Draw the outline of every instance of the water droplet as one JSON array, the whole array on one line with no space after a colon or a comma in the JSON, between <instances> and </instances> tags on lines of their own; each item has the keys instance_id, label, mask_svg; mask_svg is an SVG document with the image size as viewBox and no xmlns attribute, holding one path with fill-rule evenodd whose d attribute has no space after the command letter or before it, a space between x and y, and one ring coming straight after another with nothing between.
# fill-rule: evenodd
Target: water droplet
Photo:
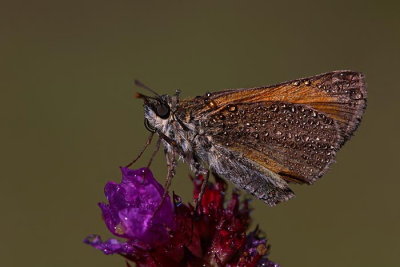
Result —
<instances>
[{"instance_id":1,"label":"water droplet","mask_svg":"<svg viewBox=\"0 0 400 267\"><path fill-rule=\"evenodd\" d=\"M276 135L278 135L278 136L282 135L282 132L278 130L276 131Z\"/></svg>"},{"instance_id":2,"label":"water droplet","mask_svg":"<svg viewBox=\"0 0 400 267\"><path fill-rule=\"evenodd\" d=\"M300 84L300 82L298 81L294 81L293 84L295 86L299 86Z\"/></svg>"},{"instance_id":3,"label":"water droplet","mask_svg":"<svg viewBox=\"0 0 400 267\"><path fill-rule=\"evenodd\" d=\"M307 85L307 86L311 84L309 80L307 80L303 83L306 85Z\"/></svg>"},{"instance_id":4,"label":"water droplet","mask_svg":"<svg viewBox=\"0 0 400 267\"><path fill-rule=\"evenodd\" d=\"M217 105L215 101L211 100L212 101L208 101L207 105L211 108L215 108Z\"/></svg>"},{"instance_id":5,"label":"water droplet","mask_svg":"<svg viewBox=\"0 0 400 267\"><path fill-rule=\"evenodd\" d=\"M272 106L271 104L271 109L273 112L277 112L279 108L278 105L274 104Z\"/></svg>"},{"instance_id":6,"label":"water droplet","mask_svg":"<svg viewBox=\"0 0 400 267\"><path fill-rule=\"evenodd\" d=\"M228 110L228 111L233 112L235 112L237 109L237 107L233 105L229 105L227 106Z\"/></svg>"},{"instance_id":7,"label":"water droplet","mask_svg":"<svg viewBox=\"0 0 400 267\"><path fill-rule=\"evenodd\" d=\"M123 227L121 223L120 223L114 227L116 233L121 235L125 233ZM125 217L124 219L127 220L129 219Z\"/></svg>"},{"instance_id":8,"label":"water droplet","mask_svg":"<svg viewBox=\"0 0 400 267\"><path fill-rule=\"evenodd\" d=\"M314 111L312 111L311 116L315 118L316 116L317 118L317 113Z\"/></svg>"},{"instance_id":9,"label":"water droplet","mask_svg":"<svg viewBox=\"0 0 400 267\"><path fill-rule=\"evenodd\" d=\"M211 93L209 92L207 92L206 95L206 97L211 97Z\"/></svg>"},{"instance_id":10,"label":"water droplet","mask_svg":"<svg viewBox=\"0 0 400 267\"><path fill-rule=\"evenodd\" d=\"M174 202L177 207L179 207L182 203L182 198L180 196L174 195Z\"/></svg>"},{"instance_id":11,"label":"water droplet","mask_svg":"<svg viewBox=\"0 0 400 267\"><path fill-rule=\"evenodd\" d=\"M350 97L354 100L359 100L363 98L363 96L359 89L353 89L350 93Z\"/></svg>"},{"instance_id":12,"label":"water droplet","mask_svg":"<svg viewBox=\"0 0 400 267\"><path fill-rule=\"evenodd\" d=\"M248 121L246 124L246 126L250 126L251 125Z\"/></svg>"}]
</instances>

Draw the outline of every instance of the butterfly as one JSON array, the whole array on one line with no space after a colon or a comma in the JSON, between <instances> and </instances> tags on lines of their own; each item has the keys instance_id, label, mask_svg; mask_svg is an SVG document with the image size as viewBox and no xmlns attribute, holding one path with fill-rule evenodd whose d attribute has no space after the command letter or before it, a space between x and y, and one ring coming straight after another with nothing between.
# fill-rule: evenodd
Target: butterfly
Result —
<instances>
[{"instance_id":1,"label":"butterfly","mask_svg":"<svg viewBox=\"0 0 400 267\"><path fill-rule=\"evenodd\" d=\"M290 199L295 196L288 183L312 184L327 172L330 165L334 162L336 153L352 135L357 128L366 107L367 94L364 75L359 72L340 70L305 78L298 79L270 86L224 90L181 100L178 92L174 95L160 95L139 82L137 84L153 92L154 96L137 95L144 100L144 113L146 129L159 136L158 148L162 143L165 152L168 169L166 188L171 184L178 158L188 164L194 173L205 177L199 199L204 190L210 173L230 181L237 187L243 189L271 206Z\"/></svg>"}]
</instances>

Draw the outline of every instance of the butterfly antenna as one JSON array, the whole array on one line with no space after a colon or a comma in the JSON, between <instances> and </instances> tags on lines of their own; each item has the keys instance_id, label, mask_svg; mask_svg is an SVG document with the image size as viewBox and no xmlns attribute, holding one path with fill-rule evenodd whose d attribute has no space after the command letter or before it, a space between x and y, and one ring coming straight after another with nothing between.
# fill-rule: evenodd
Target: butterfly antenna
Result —
<instances>
[{"instance_id":1,"label":"butterfly antenna","mask_svg":"<svg viewBox=\"0 0 400 267\"><path fill-rule=\"evenodd\" d=\"M136 86L140 87L141 88L145 89L149 91L158 97L158 98L161 97L159 94L149 87L145 85L141 82L139 80L135 80L134 82Z\"/></svg>"}]
</instances>

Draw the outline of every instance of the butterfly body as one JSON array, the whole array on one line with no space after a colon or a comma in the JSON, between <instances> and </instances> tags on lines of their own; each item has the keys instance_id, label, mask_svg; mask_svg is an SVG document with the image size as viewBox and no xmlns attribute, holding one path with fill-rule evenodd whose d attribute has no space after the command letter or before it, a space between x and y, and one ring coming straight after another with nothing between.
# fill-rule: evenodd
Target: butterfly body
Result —
<instances>
[{"instance_id":1,"label":"butterfly body","mask_svg":"<svg viewBox=\"0 0 400 267\"><path fill-rule=\"evenodd\" d=\"M287 184L291 182L311 184L323 175L334 161L335 154L350 137L358 125L366 105L366 93L364 77L361 73L349 71L336 71L307 78L300 79L272 86L246 89L234 89L211 93L185 100L179 100L179 95L170 96L164 95L158 104L152 100L145 101L145 117L149 124L159 135L165 148L168 163L174 165L174 158L178 157L188 164L195 173L205 173L210 171L240 187L272 206L278 203L292 198L294 194ZM157 110L161 105L168 109L168 115L161 116Z\"/></svg>"}]
</instances>

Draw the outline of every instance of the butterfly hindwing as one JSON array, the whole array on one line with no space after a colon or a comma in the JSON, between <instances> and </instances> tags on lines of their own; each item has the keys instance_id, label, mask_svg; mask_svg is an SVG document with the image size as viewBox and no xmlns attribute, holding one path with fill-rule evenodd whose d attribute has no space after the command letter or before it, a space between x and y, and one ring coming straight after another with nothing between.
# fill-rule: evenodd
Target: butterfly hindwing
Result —
<instances>
[{"instance_id":1,"label":"butterfly hindwing","mask_svg":"<svg viewBox=\"0 0 400 267\"><path fill-rule=\"evenodd\" d=\"M281 176L288 182L311 183L324 174L328 165L333 162L335 153L340 147L341 140L340 131L335 121L322 113L306 105L281 102L266 103L261 102L249 103L236 104L234 112L226 109L211 115L205 126L206 135L213 136L213 142L224 146L234 151Z\"/></svg>"}]
</instances>

